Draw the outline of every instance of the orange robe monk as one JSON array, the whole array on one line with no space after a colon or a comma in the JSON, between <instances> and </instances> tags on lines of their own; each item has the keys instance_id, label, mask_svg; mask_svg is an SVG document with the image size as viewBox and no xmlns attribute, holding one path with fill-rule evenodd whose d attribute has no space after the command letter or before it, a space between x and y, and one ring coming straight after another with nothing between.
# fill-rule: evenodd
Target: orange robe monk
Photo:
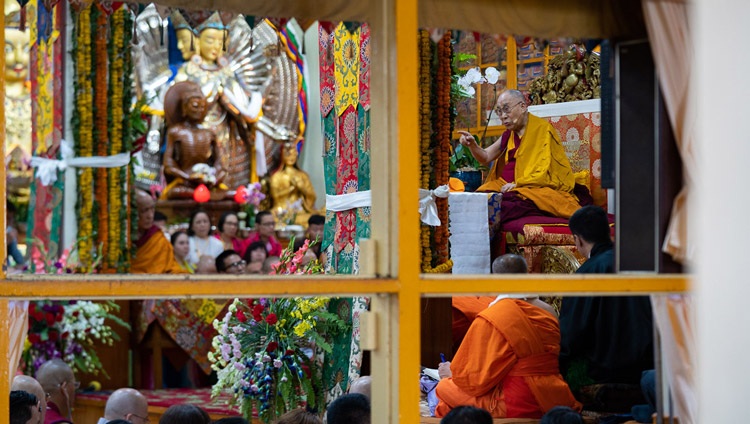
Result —
<instances>
[{"instance_id":1,"label":"orange robe monk","mask_svg":"<svg viewBox=\"0 0 750 424\"><path fill-rule=\"evenodd\" d=\"M502 136L503 142L500 155L494 163L484 184L477 189L478 192L500 192L502 187L510 181L516 184L514 191L523 198L529 199L541 210L557 217L568 218L581 206L573 192L577 180L582 185L587 177L587 172L574 174L564 148L554 127L545 120L529 113L527 125L522 137L518 139L516 134L509 130ZM514 159L516 164L511 176L502 177L507 162Z\"/></svg>"},{"instance_id":2,"label":"orange robe monk","mask_svg":"<svg viewBox=\"0 0 750 424\"><path fill-rule=\"evenodd\" d=\"M131 262L131 273L164 274L182 274L187 273L176 261L171 243L164 236L160 228L153 224L136 242L136 252L135 256Z\"/></svg>"},{"instance_id":3,"label":"orange robe monk","mask_svg":"<svg viewBox=\"0 0 750 424\"><path fill-rule=\"evenodd\" d=\"M468 405L483 408L497 418L541 418L546 411L557 405L568 406L580 412L581 404L577 402L559 372L558 359L560 348L560 333L558 319L545 310L521 300L513 299L503 299L479 314L472 324L450 367L452 377L442 379L437 386L436 393L439 400L435 415L439 417L445 416L451 409L461 405Z\"/></svg>"},{"instance_id":4,"label":"orange robe monk","mask_svg":"<svg viewBox=\"0 0 750 424\"><path fill-rule=\"evenodd\" d=\"M488 308L489 304L495 300L496 296L457 296L452 298L452 330L453 348L454 352L457 350L476 316L483 311Z\"/></svg>"}]
</instances>

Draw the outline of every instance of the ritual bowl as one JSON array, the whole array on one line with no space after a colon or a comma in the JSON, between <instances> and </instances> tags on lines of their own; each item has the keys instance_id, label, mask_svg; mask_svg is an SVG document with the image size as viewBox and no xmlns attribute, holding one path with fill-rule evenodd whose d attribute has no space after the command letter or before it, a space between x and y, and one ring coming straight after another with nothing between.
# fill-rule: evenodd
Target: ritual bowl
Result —
<instances>
[{"instance_id":1,"label":"ritual bowl","mask_svg":"<svg viewBox=\"0 0 750 424\"><path fill-rule=\"evenodd\" d=\"M451 173L450 172L450 176L456 178L460 180L464 183L466 192L474 192L483 183L482 172L478 170L466 171L459 170Z\"/></svg>"}]
</instances>

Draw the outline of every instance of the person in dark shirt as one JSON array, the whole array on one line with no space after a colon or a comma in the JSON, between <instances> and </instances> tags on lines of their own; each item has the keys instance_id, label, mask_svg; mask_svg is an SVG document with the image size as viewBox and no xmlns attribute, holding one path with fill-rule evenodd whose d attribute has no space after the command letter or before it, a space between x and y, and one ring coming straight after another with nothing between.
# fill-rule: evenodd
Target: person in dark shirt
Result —
<instances>
[{"instance_id":1,"label":"person in dark shirt","mask_svg":"<svg viewBox=\"0 0 750 424\"><path fill-rule=\"evenodd\" d=\"M560 364L561 371L574 391L585 385L594 384L620 383L638 385L642 371L653 368L653 321L650 300L647 296L594 296L590 297L567 297L563 299L560 315L561 339ZM611 240L609 224L606 211L594 205L581 208L570 217L569 226L579 252L589 259L576 271L583 274L614 273L614 246Z\"/></svg>"}]
</instances>

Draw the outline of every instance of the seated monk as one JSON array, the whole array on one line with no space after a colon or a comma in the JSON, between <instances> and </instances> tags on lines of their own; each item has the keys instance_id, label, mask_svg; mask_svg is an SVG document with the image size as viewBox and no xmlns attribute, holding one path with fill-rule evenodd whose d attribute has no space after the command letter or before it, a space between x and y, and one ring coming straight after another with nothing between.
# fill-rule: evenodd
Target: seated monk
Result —
<instances>
[{"instance_id":1,"label":"seated monk","mask_svg":"<svg viewBox=\"0 0 750 424\"><path fill-rule=\"evenodd\" d=\"M554 127L546 121L528 112L525 98L521 92L516 90L507 90L498 97L496 110L507 130L492 145L485 149L479 146L473 136L468 132L460 131L460 142L467 147L475 158L485 166L494 161L485 183L476 190L482 192L502 192L502 211L500 225L503 230L508 231L505 223L528 216L542 217L540 223L556 222L567 223L562 218L567 219L580 207L594 202L586 186L575 182L585 180L586 172L574 174L558 134ZM548 222L544 217L555 218Z\"/></svg>"},{"instance_id":2,"label":"seated monk","mask_svg":"<svg viewBox=\"0 0 750 424\"><path fill-rule=\"evenodd\" d=\"M216 156L217 149L217 138L215 133L202 125L208 111L206 99L197 83L189 81L178 82L167 91L164 102L168 128L164 158L164 173L169 183L162 196L167 199L184 198L192 198L194 189L201 184L211 187L220 185L226 174Z\"/></svg>"},{"instance_id":3,"label":"seated monk","mask_svg":"<svg viewBox=\"0 0 750 424\"><path fill-rule=\"evenodd\" d=\"M153 220L155 209L155 201L149 194L137 189L136 202L138 217L139 238L135 241L136 249L135 257L131 260L131 273L166 274L164 273L181 274L188 272L181 268L175 259L172 246L159 227L153 224Z\"/></svg>"},{"instance_id":4,"label":"seated monk","mask_svg":"<svg viewBox=\"0 0 750 424\"><path fill-rule=\"evenodd\" d=\"M435 411L436 416L441 417L457 406L467 405L486 409L494 418L541 418L546 411L558 405L570 406L580 412L581 404L577 402L559 372L558 359L560 348L560 332L557 318L546 310L520 299L503 298L477 315L452 362L442 362L439 367L440 381L435 389L439 402Z\"/></svg>"}]
</instances>

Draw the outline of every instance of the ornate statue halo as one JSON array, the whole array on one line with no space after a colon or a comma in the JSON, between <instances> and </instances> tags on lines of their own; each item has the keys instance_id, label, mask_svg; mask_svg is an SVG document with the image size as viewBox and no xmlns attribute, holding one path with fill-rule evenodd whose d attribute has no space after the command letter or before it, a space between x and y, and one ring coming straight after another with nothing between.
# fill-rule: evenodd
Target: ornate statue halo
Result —
<instances>
[{"instance_id":1,"label":"ornate statue halo","mask_svg":"<svg viewBox=\"0 0 750 424\"><path fill-rule=\"evenodd\" d=\"M203 94L201 90L200 85L192 81L182 81L175 84L166 91L164 99L164 111L167 125L171 125L183 121L184 117L182 110L182 105L181 101L184 94L193 91Z\"/></svg>"},{"instance_id":2,"label":"ornate statue halo","mask_svg":"<svg viewBox=\"0 0 750 424\"><path fill-rule=\"evenodd\" d=\"M224 31L228 28L223 22L219 13L220 12L214 12L211 16L199 25L194 29L194 33L198 35L203 31L207 29L215 29Z\"/></svg>"}]
</instances>

